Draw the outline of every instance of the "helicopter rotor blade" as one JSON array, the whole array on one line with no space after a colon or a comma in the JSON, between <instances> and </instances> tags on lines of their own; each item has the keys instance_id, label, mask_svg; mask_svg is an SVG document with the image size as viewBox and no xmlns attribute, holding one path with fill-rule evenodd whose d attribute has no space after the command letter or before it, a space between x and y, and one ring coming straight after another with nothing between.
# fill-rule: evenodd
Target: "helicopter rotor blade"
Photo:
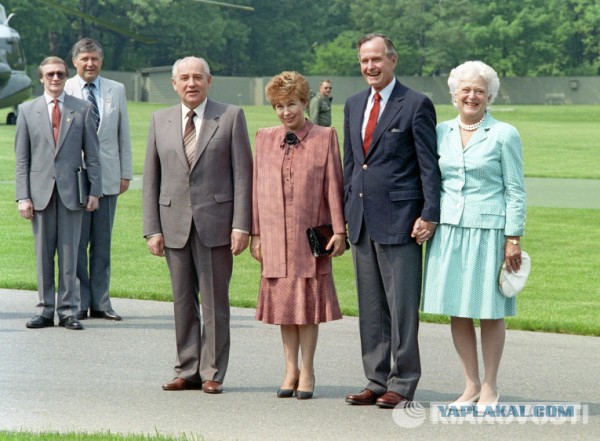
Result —
<instances>
[{"instance_id":1,"label":"helicopter rotor blade","mask_svg":"<svg viewBox=\"0 0 600 441\"><path fill-rule=\"evenodd\" d=\"M148 44L156 43L157 40L146 37L130 31L121 27L117 26L109 21L84 13L76 9L65 6L57 2L49 0L37 0L51 7L59 9L69 14L77 16L92 23L97 24L104 28L119 34L133 39Z\"/></svg>"},{"instance_id":2,"label":"helicopter rotor blade","mask_svg":"<svg viewBox=\"0 0 600 441\"><path fill-rule=\"evenodd\" d=\"M249 6L240 5L229 3L211 0L192 0L197 2L210 4L220 6L234 8L240 9L248 11L252 11L256 10L253 7Z\"/></svg>"}]
</instances>

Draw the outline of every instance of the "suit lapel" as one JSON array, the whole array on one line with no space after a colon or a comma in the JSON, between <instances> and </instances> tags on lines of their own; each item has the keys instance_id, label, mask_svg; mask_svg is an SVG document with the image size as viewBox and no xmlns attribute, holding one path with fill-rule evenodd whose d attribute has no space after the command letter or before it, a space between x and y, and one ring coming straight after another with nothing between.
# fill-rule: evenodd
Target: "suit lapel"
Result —
<instances>
[{"instance_id":1,"label":"suit lapel","mask_svg":"<svg viewBox=\"0 0 600 441\"><path fill-rule=\"evenodd\" d=\"M59 137L56 146L56 152L58 153L69 131L73 121L74 111L71 104L72 104L71 97L65 93L65 95L62 112L61 113L61 117L59 133Z\"/></svg>"},{"instance_id":2,"label":"suit lapel","mask_svg":"<svg viewBox=\"0 0 600 441\"><path fill-rule=\"evenodd\" d=\"M41 125L39 129L42 131L47 141L47 145L52 148L56 151L52 130L52 127L48 112L48 105L44 95L39 97L37 102L34 107L34 111L38 116L38 121L47 121L47 123Z\"/></svg>"},{"instance_id":3,"label":"suit lapel","mask_svg":"<svg viewBox=\"0 0 600 441\"><path fill-rule=\"evenodd\" d=\"M194 167L205 150L210 140L213 136L219 125L219 120L220 114L217 113L211 101L208 98L207 101L200 131L196 145L196 154L192 164L192 168Z\"/></svg>"},{"instance_id":4,"label":"suit lapel","mask_svg":"<svg viewBox=\"0 0 600 441\"><path fill-rule=\"evenodd\" d=\"M169 139L175 140L179 140L179 142L174 144L174 149L177 155L184 165L189 168L189 164L185 152L185 147L183 143L182 120L182 111L181 104L171 107L171 111L166 120L167 126L158 128L156 130L165 129L166 133L170 133Z\"/></svg>"},{"instance_id":5,"label":"suit lapel","mask_svg":"<svg viewBox=\"0 0 600 441\"><path fill-rule=\"evenodd\" d=\"M465 151L486 140L487 139L489 130L494 123L493 118L488 114L485 119L480 128L474 132L472 136L464 150Z\"/></svg>"},{"instance_id":6,"label":"suit lapel","mask_svg":"<svg viewBox=\"0 0 600 441\"><path fill-rule=\"evenodd\" d=\"M101 77L99 77L100 99L99 105L101 109L101 115L99 127L98 132L102 129L104 123L110 112L112 104L112 90L110 85Z\"/></svg>"},{"instance_id":7,"label":"suit lapel","mask_svg":"<svg viewBox=\"0 0 600 441\"><path fill-rule=\"evenodd\" d=\"M371 154L376 149L379 144L379 140L390 124L396 117L403 107L404 93L401 85L397 79L396 82L385 108L378 121L373 135L373 139L367 156Z\"/></svg>"},{"instance_id":8,"label":"suit lapel","mask_svg":"<svg viewBox=\"0 0 600 441\"><path fill-rule=\"evenodd\" d=\"M354 155L361 159L362 163L364 159L362 129L364 114L367 104L368 98L370 94L370 89L367 89L362 95L357 98L360 105L359 106L355 106L350 116L351 120L350 122L351 144L354 148Z\"/></svg>"}]
</instances>

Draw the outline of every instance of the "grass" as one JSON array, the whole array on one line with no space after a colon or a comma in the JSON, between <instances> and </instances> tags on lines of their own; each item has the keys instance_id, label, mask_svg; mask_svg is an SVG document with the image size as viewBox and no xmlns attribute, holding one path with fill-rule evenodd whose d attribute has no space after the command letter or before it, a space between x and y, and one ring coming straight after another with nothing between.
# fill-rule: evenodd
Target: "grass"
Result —
<instances>
[{"instance_id":1,"label":"grass","mask_svg":"<svg viewBox=\"0 0 600 441\"><path fill-rule=\"evenodd\" d=\"M583 210L528 207L527 233L522 246L532 255L533 269L527 288L518 297L517 317L507 320L508 328L515 329L600 336L600 316L597 312L600 305L600 255L594 246L600 242L600 210ZM532 177L600 179L600 147L597 142L597 122L600 118L600 106L515 106L494 108L495 118L514 124L522 135L524 147L525 174ZM141 190L130 190L119 199L114 231L111 295L117 297L171 301L169 276L165 260L151 256L146 249L141 227ZM0 235L3 246L0 252L0 288L36 290L36 272L30 223L19 218L14 200L14 153L12 147L14 127L2 125L0 131L0 213L3 224ZM259 281L259 265L246 252L235 259L234 274L231 285L231 302L234 306L255 307ZM142 174L146 138L150 113L165 106L145 103L128 103L133 144L134 174ZM344 315L357 315L357 307L351 253L334 260L334 277ZM271 107L245 107L251 139L258 128L278 124ZM456 114L452 106L438 106L438 121L453 118ZM337 104L333 111L333 122L336 127L342 128L342 106ZM423 320L448 323L447 317L423 314ZM0 122L5 120L5 110L0 112Z\"/></svg>"}]
</instances>

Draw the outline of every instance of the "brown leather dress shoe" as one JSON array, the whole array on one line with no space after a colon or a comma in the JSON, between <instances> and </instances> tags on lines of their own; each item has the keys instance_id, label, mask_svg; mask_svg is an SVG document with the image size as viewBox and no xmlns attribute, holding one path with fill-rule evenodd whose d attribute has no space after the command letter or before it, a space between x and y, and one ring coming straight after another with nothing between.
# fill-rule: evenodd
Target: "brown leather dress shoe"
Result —
<instances>
[{"instance_id":1,"label":"brown leather dress shoe","mask_svg":"<svg viewBox=\"0 0 600 441\"><path fill-rule=\"evenodd\" d=\"M373 391L365 387L360 393L356 394L351 394L346 397L345 402L355 405L374 405L380 395L377 394Z\"/></svg>"},{"instance_id":2,"label":"brown leather dress shoe","mask_svg":"<svg viewBox=\"0 0 600 441\"><path fill-rule=\"evenodd\" d=\"M202 388L202 384L188 381L182 378L175 378L171 383L167 383L162 385L162 389L166 391L172 391L193 390L197 390Z\"/></svg>"},{"instance_id":3,"label":"brown leather dress shoe","mask_svg":"<svg viewBox=\"0 0 600 441\"><path fill-rule=\"evenodd\" d=\"M389 391L377 399L376 405L382 408L394 408L402 403L405 405L409 403L409 400L408 400L400 394L393 391Z\"/></svg>"},{"instance_id":4,"label":"brown leather dress shoe","mask_svg":"<svg viewBox=\"0 0 600 441\"><path fill-rule=\"evenodd\" d=\"M221 383L216 381L210 380L204 382L202 386L203 390L205 393L214 394L219 394L223 392L223 388Z\"/></svg>"}]
</instances>

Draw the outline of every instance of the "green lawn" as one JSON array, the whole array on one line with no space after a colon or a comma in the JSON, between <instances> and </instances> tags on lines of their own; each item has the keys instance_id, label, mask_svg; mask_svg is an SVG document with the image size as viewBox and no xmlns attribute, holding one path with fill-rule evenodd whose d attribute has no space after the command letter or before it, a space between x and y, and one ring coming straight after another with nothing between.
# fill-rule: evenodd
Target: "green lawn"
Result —
<instances>
[{"instance_id":1,"label":"green lawn","mask_svg":"<svg viewBox=\"0 0 600 441\"><path fill-rule=\"evenodd\" d=\"M517 317L507 320L509 328L591 335L600 335L600 254L595 247L600 241L600 210L581 210L529 207L526 236L522 247L532 255L533 270L527 287L519 297ZM494 108L494 115L498 119L512 123L518 128L523 138L526 176L600 179L600 147L597 141L600 106L514 106ZM165 260L151 256L146 249L141 228L141 191L132 189L120 198L116 218L114 235L111 296L169 301L171 297L168 273ZM0 232L0 287L36 290L36 272L30 223L19 218L14 200L14 154L13 149L14 127L0 124L0 215L4 225ZM255 307L259 278L259 265L246 253L236 258L231 290L231 302L233 306ZM134 157L134 174L142 174L146 138L150 113L164 105L129 103ZM350 252L334 260L334 275L343 314L356 315L357 310L353 271ZM245 107L251 139L258 128L279 123L269 106L258 107ZM437 107L440 121L454 117L456 113L451 105ZM340 143L343 113L341 104L333 108L333 124L340 129ZM423 315L425 321L448 322L446 317ZM0 121L5 121L6 109L0 112Z\"/></svg>"}]
</instances>

